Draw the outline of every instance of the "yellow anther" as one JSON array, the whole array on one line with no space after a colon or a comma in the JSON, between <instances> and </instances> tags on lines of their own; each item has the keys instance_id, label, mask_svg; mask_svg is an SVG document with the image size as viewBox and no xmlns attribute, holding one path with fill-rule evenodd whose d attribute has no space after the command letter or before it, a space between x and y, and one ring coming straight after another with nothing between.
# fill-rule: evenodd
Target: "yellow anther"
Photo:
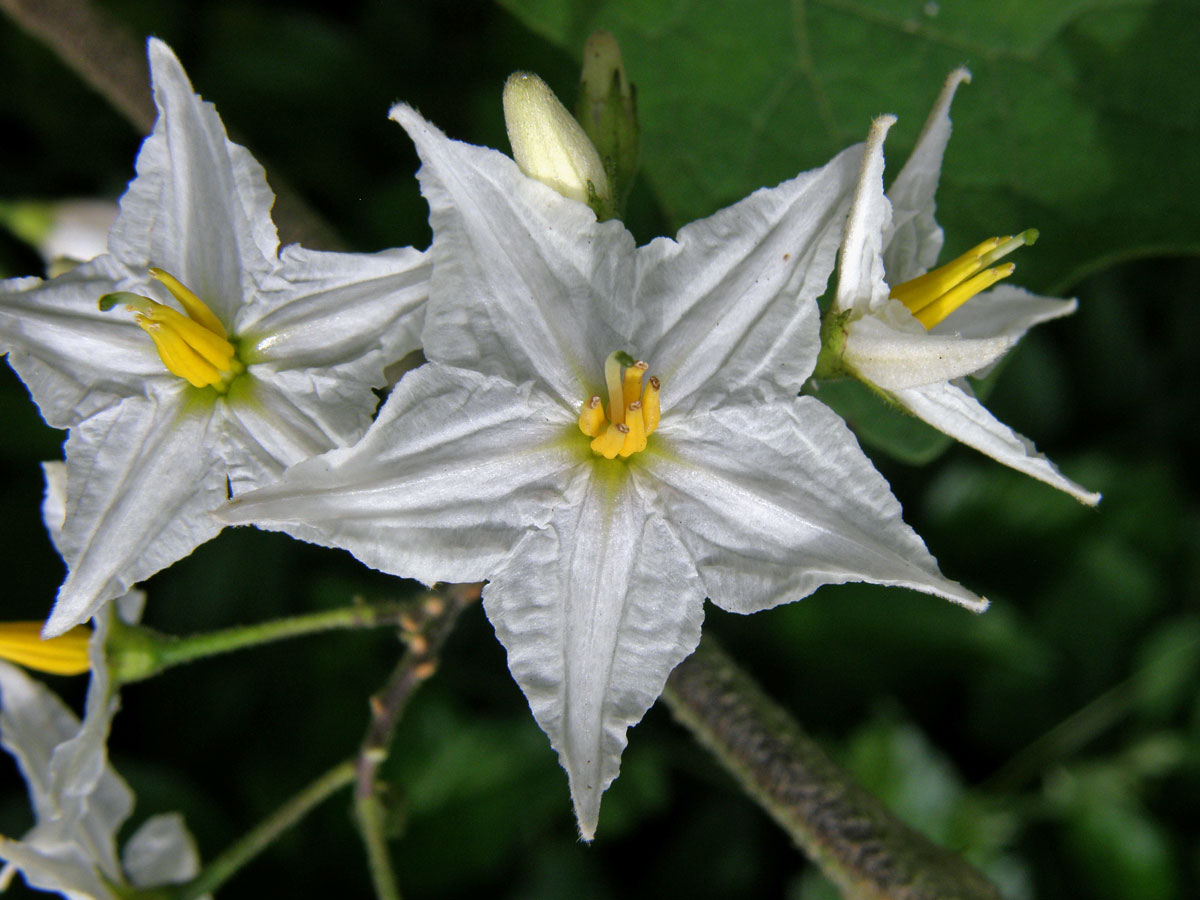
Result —
<instances>
[{"instance_id":1,"label":"yellow anther","mask_svg":"<svg viewBox=\"0 0 1200 900\"><path fill-rule=\"evenodd\" d=\"M117 305L122 305L134 311L137 324L150 335L164 365L171 373L183 378L196 388L211 386L222 392L226 391L232 378L245 369L236 356L236 349L227 339L224 327L208 307L193 293L172 276L161 269L151 269L151 273L166 286L187 312L186 316L173 308L131 292L120 292L104 295L99 302L99 309L106 311Z\"/></svg>"},{"instance_id":2,"label":"yellow anther","mask_svg":"<svg viewBox=\"0 0 1200 900\"><path fill-rule=\"evenodd\" d=\"M613 423L608 425L604 432L593 440L590 445L592 451L608 459L614 459L623 448L626 437L629 433L629 427L622 423Z\"/></svg>"},{"instance_id":3,"label":"yellow anther","mask_svg":"<svg viewBox=\"0 0 1200 900\"><path fill-rule=\"evenodd\" d=\"M600 395L594 395L589 401L585 403L579 417L579 426L584 435L595 437L601 434L607 424Z\"/></svg>"},{"instance_id":4,"label":"yellow anther","mask_svg":"<svg viewBox=\"0 0 1200 900\"><path fill-rule=\"evenodd\" d=\"M171 373L183 378L196 388L219 385L223 381L221 372L186 342L182 336L160 321L143 315L137 315L134 320L153 340L162 362Z\"/></svg>"},{"instance_id":5,"label":"yellow anther","mask_svg":"<svg viewBox=\"0 0 1200 900\"><path fill-rule=\"evenodd\" d=\"M645 361L636 361L627 353L618 350L609 356L605 365L605 379L609 392L609 419L605 420L603 403L599 395L593 396L584 404L579 417L580 431L593 439L589 445L595 453L609 459L619 456L627 458L647 448L647 437L658 425L660 416L659 395L660 382L656 376L650 377L644 390L642 384L649 367Z\"/></svg>"},{"instance_id":6,"label":"yellow anther","mask_svg":"<svg viewBox=\"0 0 1200 900\"><path fill-rule=\"evenodd\" d=\"M1003 239L996 236L981 243L953 261L892 288L891 297L904 303L913 314L985 267L979 263L988 253L1000 245Z\"/></svg>"},{"instance_id":7,"label":"yellow anther","mask_svg":"<svg viewBox=\"0 0 1200 900\"><path fill-rule=\"evenodd\" d=\"M189 317L211 332L225 339L228 335L221 322L206 304L195 294L171 274L160 268L152 267L148 270L156 279L160 281L182 306Z\"/></svg>"},{"instance_id":8,"label":"yellow anther","mask_svg":"<svg viewBox=\"0 0 1200 900\"><path fill-rule=\"evenodd\" d=\"M1015 264L1008 263L984 271L937 298L914 315L927 330L943 320L955 310L974 296L1015 271Z\"/></svg>"},{"instance_id":9,"label":"yellow anther","mask_svg":"<svg viewBox=\"0 0 1200 900\"><path fill-rule=\"evenodd\" d=\"M628 430L619 454L622 458L626 458L645 449L647 442L643 416L643 406L641 401L635 401L628 406L626 417L626 425Z\"/></svg>"},{"instance_id":10,"label":"yellow anther","mask_svg":"<svg viewBox=\"0 0 1200 900\"><path fill-rule=\"evenodd\" d=\"M639 399L642 393L642 380L649 367L645 361L638 361L624 370L623 379L623 402L626 409L635 401Z\"/></svg>"},{"instance_id":11,"label":"yellow anther","mask_svg":"<svg viewBox=\"0 0 1200 900\"><path fill-rule=\"evenodd\" d=\"M645 390L642 400L644 429L647 436L653 433L658 426L660 418L660 403L659 398L660 382L657 376L651 376Z\"/></svg>"},{"instance_id":12,"label":"yellow anther","mask_svg":"<svg viewBox=\"0 0 1200 900\"><path fill-rule=\"evenodd\" d=\"M85 626L77 626L64 634L54 638L43 640L40 635L43 622L9 622L0 624L0 657L34 670L61 675L72 675L81 674L89 670L88 646L91 630Z\"/></svg>"},{"instance_id":13,"label":"yellow anther","mask_svg":"<svg viewBox=\"0 0 1200 900\"><path fill-rule=\"evenodd\" d=\"M923 275L893 287L890 296L901 301L926 329L932 328L969 299L1012 273L1016 267L1011 264L990 268L993 263L1020 247L1033 244L1039 235L1036 229L1029 229L1014 236L990 238L956 259Z\"/></svg>"}]
</instances>

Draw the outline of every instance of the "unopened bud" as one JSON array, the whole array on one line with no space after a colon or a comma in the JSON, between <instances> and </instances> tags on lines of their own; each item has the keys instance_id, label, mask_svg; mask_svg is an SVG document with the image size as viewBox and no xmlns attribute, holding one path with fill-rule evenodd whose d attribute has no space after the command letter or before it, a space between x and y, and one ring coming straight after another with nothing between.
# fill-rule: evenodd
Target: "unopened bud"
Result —
<instances>
[{"instance_id":1,"label":"unopened bud","mask_svg":"<svg viewBox=\"0 0 1200 900\"><path fill-rule=\"evenodd\" d=\"M591 139L604 162L615 201L620 208L629 191L636 173L639 136L636 106L636 91L627 78L616 37L610 32L598 29L588 39L584 47L580 89L576 110L578 121Z\"/></svg>"},{"instance_id":2,"label":"unopened bud","mask_svg":"<svg viewBox=\"0 0 1200 900\"><path fill-rule=\"evenodd\" d=\"M602 215L601 209L608 209L610 199L608 180L600 157L587 135L542 79L532 73L518 72L510 76L504 88L503 103L506 125L515 160L523 172L551 187L563 196L586 203Z\"/></svg>"}]
</instances>

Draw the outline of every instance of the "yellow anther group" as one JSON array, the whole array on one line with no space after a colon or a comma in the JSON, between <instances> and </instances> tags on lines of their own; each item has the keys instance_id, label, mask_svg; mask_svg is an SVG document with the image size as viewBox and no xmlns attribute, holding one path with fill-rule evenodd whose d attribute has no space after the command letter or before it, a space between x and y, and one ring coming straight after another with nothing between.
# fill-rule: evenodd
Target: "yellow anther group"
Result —
<instances>
[{"instance_id":1,"label":"yellow anther group","mask_svg":"<svg viewBox=\"0 0 1200 900\"><path fill-rule=\"evenodd\" d=\"M88 646L92 630L84 626L77 626L61 636L43 640L40 633L44 623L36 621L0 623L0 657L28 668L52 674L67 675L84 674L89 668Z\"/></svg>"},{"instance_id":2,"label":"yellow anther group","mask_svg":"<svg viewBox=\"0 0 1200 900\"><path fill-rule=\"evenodd\" d=\"M605 379L609 394L608 416L606 418L603 401L597 394L584 403L578 421L580 430L587 436L593 438L590 445L593 452L608 459L619 457L626 458L646 448L648 436L658 427L660 415L659 397L660 383L658 377L650 376L643 389L643 380L649 368L648 363L633 360L628 354L618 351L609 356L605 366Z\"/></svg>"},{"instance_id":3,"label":"yellow anther group","mask_svg":"<svg viewBox=\"0 0 1200 900\"><path fill-rule=\"evenodd\" d=\"M150 273L162 283L183 308L186 316L174 309L143 296L127 292L107 294L100 298L99 307L104 312L119 304L134 311L136 323L153 339L161 360L168 370L198 388L211 386L223 393L227 389L233 377L244 370L220 320L202 300L173 276L161 269L151 268Z\"/></svg>"},{"instance_id":4,"label":"yellow anther group","mask_svg":"<svg viewBox=\"0 0 1200 900\"><path fill-rule=\"evenodd\" d=\"M1014 236L992 237L951 262L892 288L890 297L901 301L926 329L934 327L971 298L1000 280L1009 276L1015 269L1015 265L1008 263L990 268L992 264L1021 246L1034 244L1038 236L1037 229L1029 229Z\"/></svg>"}]
</instances>

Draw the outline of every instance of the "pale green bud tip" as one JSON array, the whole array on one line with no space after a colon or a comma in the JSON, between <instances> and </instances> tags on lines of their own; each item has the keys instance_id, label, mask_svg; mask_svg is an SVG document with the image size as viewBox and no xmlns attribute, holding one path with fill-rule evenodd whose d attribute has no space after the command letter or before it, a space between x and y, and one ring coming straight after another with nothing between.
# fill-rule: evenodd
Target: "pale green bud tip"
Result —
<instances>
[{"instance_id":1,"label":"pale green bud tip","mask_svg":"<svg viewBox=\"0 0 1200 900\"><path fill-rule=\"evenodd\" d=\"M590 35L584 46L581 82L589 100L604 103L614 90L627 102L631 101L632 91L625 72L617 38L609 31L597 30Z\"/></svg>"},{"instance_id":2,"label":"pale green bud tip","mask_svg":"<svg viewBox=\"0 0 1200 900\"><path fill-rule=\"evenodd\" d=\"M600 156L584 131L545 83L535 74L518 72L510 76L504 88L503 103L507 130L515 161L524 173L551 187L565 197L586 203L597 197L607 202L609 195L608 181Z\"/></svg>"}]
</instances>

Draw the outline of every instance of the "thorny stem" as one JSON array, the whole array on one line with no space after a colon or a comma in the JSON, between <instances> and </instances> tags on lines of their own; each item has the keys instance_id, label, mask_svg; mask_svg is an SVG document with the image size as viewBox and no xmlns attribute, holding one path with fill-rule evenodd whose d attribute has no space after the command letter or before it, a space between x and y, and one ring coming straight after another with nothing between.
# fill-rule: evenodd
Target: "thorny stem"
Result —
<instances>
[{"instance_id":1,"label":"thorny stem","mask_svg":"<svg viewBox=\"0 0 1200 900\"><path fill-rule=\"evenodd\" d=\"M663 696L673 713L792 838L850 900L1002 900L995 888L958 856L934 844L893 816L878 800L838 767L783 709L774 704L710 638L704 638L696 652L673 671Z\"/></svg>"},{"instance_id":2,"label":"thorny stem","mask_svg":"<svg viewBox=\"0 0 1200 900\"><path fill-rule=\"evenodd\" d=\"M441 592L428 596L413 616L400 622L407 649L386 683L370 700L371 717L356 763L355 811L366 849L369 867L377 896L382 900L400 900L400 892L391 862L387 843L385 810L380 798L380 786L376 780L379 768L387 757L396 727L407 704L419 686L435 673L440 652L453 627L459 613L469 604L479 598L482 584L449 585Z\"/></svg>"},{"instance_id":3,"label":"thorny stem","mask_svg":"<svg viewBox=\"0 0 1200 900\"><path fill-rule=\"evenodd\" d=\"M55 51L65 64L130 122L139 133L149 133L157 117L150 92L144 40L140 41L133 31L116 21L90 0L0 0L0 8L20 27ZM341 243L335 232L277 173L269 177L277 198L271 211L283 243L298 242L317 249L341 249Z\"/></svg>"}]
</instances>

